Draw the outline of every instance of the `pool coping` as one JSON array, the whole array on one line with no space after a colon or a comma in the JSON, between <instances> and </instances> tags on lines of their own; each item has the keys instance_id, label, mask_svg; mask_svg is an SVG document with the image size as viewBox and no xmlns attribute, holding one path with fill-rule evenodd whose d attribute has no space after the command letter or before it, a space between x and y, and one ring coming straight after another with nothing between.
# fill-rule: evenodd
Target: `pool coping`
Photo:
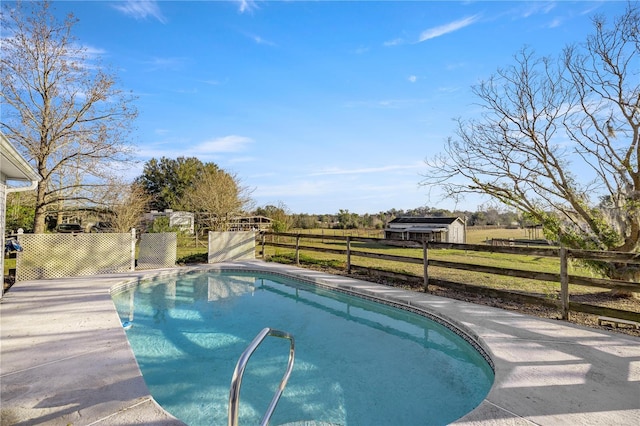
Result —
<instances>
[{"instance_id":1,"label":"pool coping","mask_svg":"<svg viewBox=\"0 0 640 426\"><path fill-rule=\"evenodd\" d=\"M183 424L161 408L149 394L111 299L110 292L139 281L202 270L264 271L306 281L421 311L464 332L492 360L496 381L484 401L472 412L455 422L460 425L579 424L636 424L640 414L640 339L609 331L592 329L557 320L538 318L504 310L381 285L348 277L331 275L322 272L256 260L84 277L18 282L0 301L0 396L2 424L165 425Z\"/></svg>"}]
</instances>

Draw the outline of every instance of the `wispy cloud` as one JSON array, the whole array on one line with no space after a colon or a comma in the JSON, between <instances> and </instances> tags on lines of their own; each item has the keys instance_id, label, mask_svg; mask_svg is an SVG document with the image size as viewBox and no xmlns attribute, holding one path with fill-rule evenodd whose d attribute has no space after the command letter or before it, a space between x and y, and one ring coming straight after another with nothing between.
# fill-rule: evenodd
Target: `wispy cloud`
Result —
<instances>
[{"instance_id":1,"label":"wispy cloud","mask_svg":"<svg viewBox=\"0 0 640 426\"><path fill-rule=\"evenodd\" d=\"M383 43L383 46L387 47L400 45L403 44L404 44L404 40L401 38L395 38L397 39L390 40Z\"/></svg>"},{"instance_id":2,"label":"wispy cloud","mask_svg":"<svg viewBox=\"0 0 640 426\"><path fill-rule=\"evenodd\" d=\"M389 172L423 168L424 164L421 162L417 162L413 164L401 165L390 165L378 167L358 168L351 169L331 168L308 174L311 176L342 175L367 174L374 173Z\"/></svg>"},{"instance_id":3,"label":"wispy cloud","mask_svg":"<svg viewBox=\"0 0 640 426\"><path fill-rule=\"evenodd\" d=\"M167 22L155 0L126 0L128 1L117 2L113 4L114 8L128 16L132 17L139 20L141 19L154 18L163 23Z\"/></svg>"},{"instance_id":4,"label":"wispy cloud","mask_svg":"<svg viewBox=\"0 0 640 426\"><path fill-rule=\"evenodd\" d=\"M256 9L258 9L258 7L255 1L253 0L236 0L239 5L239 9L240 13L251 12Z\"/></svg>"},{"instance_id":5,"label":"wispy cloud","mask_svg":"<svg viewBox=\"0 0 640 426\"><path fill-rule=\"evenodd\" d=\"M363 54L368 52L371 50L370 47L365 47L364 45L363 47L355 48L357 49L353 50L353 53L357 55Z\"/></svg>"},{"instance_id":6,"label":"wispy cloud","mask_svg":"<svg viewBox=\"0 0 640 426\"><path fill-rule=\"evenodd\" d=\"M430 39L436 38L449 33L454 32L470 25L477 21L479 18L478 14L455 21L439 26L431 28L426 30L421 33L418 41L423 42Z\"/></svg>"},{"instance_id":7,"label":"wispy cloud","mask_svg":"<svg viewBox=\"0 0 640 426\"><path fill-rule=\"evenodd\" d=\"M91 59L98 58L106 54L107 53L104 49L88 45L84 45L84 53Z\"/></svg>"},{"instance_id":8,"label":"wispy cloud","mask_svg":"<svg viewBox=\"0 0 640 426\"><path fill-rule=\"evenodd\" d=\"M236 135L231 135L209 140L196 145L190 151L197 153L207 154L227 152L239 152L245 150L248 145L254 141L250 138Z\"/></svg>"},{"instance_id":9,"label":"wispy cloud","mask_svg":"<svg viewBox=\"0 0 640 426\"><path fill-rule=\"evenodd\" d=\"M384 99L382 100L360 101L350 101L344 104L344 108L375 108L396 109L401 108L412 107L416 105L422 104L427 101L424 99Z\"/></svg>"},{"instance_id":10,"label":"wispy cloud","mask_svg":"<svg viewBox=\"0 0 640 426\"><path fill-rule=\"evenodd\" d=\"M248 37L250 38L257 44L272 46L275 46L276 44L261 37L261 36L249 34Z\"/></svg>"},{"instance_id":11,"label":"wispy cloud","mask_svg":"<svg viewBox=\"0 0 640 426\"><path fill-rule=\"evenodd\" d=\"M242 157L237 157L229 159L228 162L230 164L246 163L258 161L259 159L255 157L249 156L246 156Z\"/></svg>"},{"instance_id":12,"label":"wispy cloud","mask_svg":"<svg viewBox=\"0 0 640 426\"><path fill-rule=\"evenodd\" d=\"M163 140L147 145L138 152L140 158L158 158L162 157L175 158L182 156L192 157L197 157L204 161L216 160L224 154L232 154L245 151L248 145L254 142L252 138L236 135L232 135L206 140L204 142L193 144L192 140L179 137L171 137L171 132L164 129L156 129L155 133ZM228 162L239 163L253 161L251 157L226 158Z\"/></svg>"},{"instance_id":13,"label":"wispy cloud","mask_svg":"<svg viewBox=\"0 0 640 426\"><path fill-rule=\"evenodd\" d=\"M552 11L557 5L553 2L531 2L527 3L527 7L521 13L521 17L526 18L533 15L542 14L546 14Z\"/></svg>"},{"instance_id":14,"label":"wispy cloud","mask_svg":"<svg viewBox=\"0 0 640 426\"><path fill-rule=\"evenodd\" d=\"M147 71L168 70L178 70L182 69L185 62L185 58L173 57L156 57L142 62L148 66Z\"/></svg>"},{"instance_id":15,"label":"wispy cloud","mask_svg":"<svg viewBox=\"0 0 640 426\"><path fill-rule=\"evenodd\" d=\"M560 18L556 17L546 26L549 28L555 28L560 27L563 22L564 21Z\"/></svg>"},{"instance_id":16,"label":"wispy cloud","mask_svg":"<svg viewBox=\"0 0 640 426\"><path fill-rule=\"evenodd\" d=\"M335 191L335 183L316 180L311 181L297 180L293 180L289 183L279 184L261 184L256 190L255 195L262 197L279 197L283 196L290 197L294 197L297 193L300 196L305 197L330 194Z\"/></svg>"},{"instance_id":17,"label":"wispy cloud","mask_svg":"<svg viewBox=\"0 0 640 426\"><path fill-rule=\"evenodd\" d=\"M407 199L415 199L417 195L422 195L417 185L407 185L405 180L378 184L350 179L347 185L344 181L345 177L329 177L323 178L315 177L309 180L303 178L293 179L286 183L278 184L259 184L252 195L258 199L260 204L273 204L276 199L286 199L290 207L302 202L305 207L294 207L299 211L310 211L323 213L336 212L345 206L353 204L354 200L375 201L371 203L365 203L367 207L361 208L359 213L381 211L385 209L387 205L394 205L394 200L400 203ZM320 201L316 203L307 201L310 196ZM327 203L325 199L319 197L329 197L333 203ZM381 205L380 200L385 200Z\"/></svg>"},{"instance_id":18,"label":"wispy cloud","mask_svg":"<svg viewBox=\"0 0 640 426\"><path fill-rule=\"evenodd\" d=\"M418 77L414 75L410 75L408 78L408 81L412 83L415 83L418 79Z\"/></svg>"}]
</instances>

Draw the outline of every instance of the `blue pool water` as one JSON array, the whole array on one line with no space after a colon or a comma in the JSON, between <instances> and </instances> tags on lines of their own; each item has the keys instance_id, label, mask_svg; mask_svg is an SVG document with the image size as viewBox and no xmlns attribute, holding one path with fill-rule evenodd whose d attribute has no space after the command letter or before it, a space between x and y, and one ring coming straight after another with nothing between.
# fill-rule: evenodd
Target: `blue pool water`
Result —
<instances>
[{"instance_id":1,"label":"blue pool water","mask_svg":"<svg viewBox=\"0 0 640 426\"><path fill-rule=\"evenodd\" d=\"M127 335L151 394L165 409L189 425L226 425L231 378L238 358L255 336L266 326L294 334L296 343L295 364L289 381L270 423L274 425L297 421L312 420L344 425L430 425L447 424L471 411L484 399L493 382L493 372L487 362L469 343L447 328L420 315L268 273L213 272L188 274L142 284L112 296L123 323L128 321ZM239 418L240 424L251 425L259 423L286 369L289 347L288 339L266 338L250 359L242 382Z\"/></svg>"}]
</instances>

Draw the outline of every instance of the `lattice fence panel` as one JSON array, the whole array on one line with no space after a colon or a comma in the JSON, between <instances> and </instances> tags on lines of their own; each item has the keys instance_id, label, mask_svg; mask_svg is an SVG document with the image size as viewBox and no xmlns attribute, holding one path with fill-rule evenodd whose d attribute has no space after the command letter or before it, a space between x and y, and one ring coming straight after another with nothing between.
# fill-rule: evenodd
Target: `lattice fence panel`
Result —
<instances>
[{"instance_id":1,"label":"lattice fence panel","mask_svg":"<svg viewBox=\"0 0 640 426\"><path fill-rule=\"evenodd\" d=\"M20 281L124 272L130 271L132 262L132 235L128 233L84 233L80 234L22 234L17 239L24 250L16 256L16 280Z\"/></svg>"},{"instance_id":2,"label":"lattice fence panel","mask_svg":"<svg viewBox=\"0 0 640 426\"><path fill-rule=\"evenodd\" d=\"M138 261L136 269L149 269L169 267L175 266L177 253L177 233L146 233L141 235L139 246Z\"/></svg>"},{"instance_id":3,"label":"lattice fence panel","mask_svg":"<svg viewBox=\"0 0 640 426\"><path fill-rule=\"evenodd\" d=\"M243 232L209 232L208 251L208 263L214 263L227 261L244 260L251 260L255 259L255 231L247 231Z\"/></svg>"}]
</instances>

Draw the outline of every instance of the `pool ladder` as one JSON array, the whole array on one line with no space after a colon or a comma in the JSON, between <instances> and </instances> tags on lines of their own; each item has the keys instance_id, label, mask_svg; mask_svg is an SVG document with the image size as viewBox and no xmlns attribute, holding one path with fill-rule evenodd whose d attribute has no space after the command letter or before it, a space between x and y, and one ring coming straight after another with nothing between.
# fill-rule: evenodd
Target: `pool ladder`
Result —
<instances>
[{"instance_id":1,"label":"pool ladder","mask_svg":"<svg viewBox=\"0 0 640 426\"><path fill-rule=\"evenodd\" d=\"M270 336L289 339L290 343L289 357L286 371L270 404L260 423L261 426L267 426L270 419L283 392L293 368L295 352L294 338L291 334L270 328L264 328L253 340L241 355L234 371L231 383L229 398L228 421L228 426L238 426L239 399L241 383L245 369L250 357L267 336Z\"/></svg>"}]
</instances>

